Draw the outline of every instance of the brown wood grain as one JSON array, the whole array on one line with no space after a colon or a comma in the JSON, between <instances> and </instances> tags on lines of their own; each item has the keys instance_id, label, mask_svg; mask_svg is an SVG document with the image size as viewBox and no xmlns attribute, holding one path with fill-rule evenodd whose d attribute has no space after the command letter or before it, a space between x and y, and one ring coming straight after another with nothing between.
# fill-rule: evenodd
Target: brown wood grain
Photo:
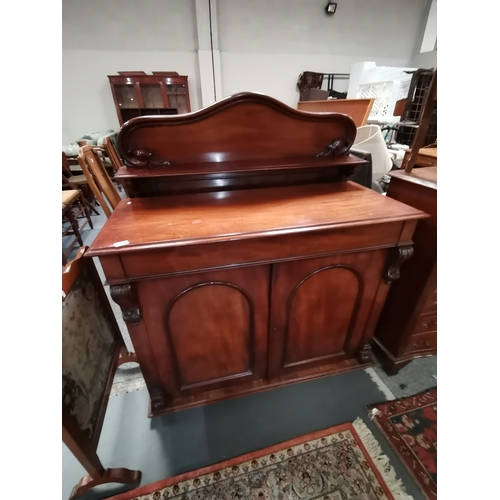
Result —
<instances>
[{"instance_id":1,"label":"brown wood grain","mask_svg":"<svg viewBox=\"0 0 500 500\"><path fill-rule=\"evenodd\" d=\"M193 275L143 281L138 283L138 292L141 298L143 322L154 349L155 366L169 394L174 397L184 394L197 393L232 384L265 377L267 349L268 300L270 266L255 266L253 267L203 273Z\"/></svg>"},{"instance_id":2,"label":"brown wood grain","mask_svg":"<svg viewBox=\"0 0 500 500\"><path fill-rule=\"evenodd\" d=\"M242 238L247 239L268 236L290 234L307 230L348 227L399 221L427 217L422 211L400 203L354 183L343 183L223 192L140 199L127 199L120 202L106 225L97 236L90 248L89 255L100 255L106 253L118 253L114 244L128 240L126 245L119 247L119 253L123 254L141 249L168 248L203 243L229 241Z\"/></svg>"},{"instance_id":3,"label":"brown wood grain","mask_svg":"<svg viewBox=\"0 0 500 500\"><path fill-rule=\"evenodd\" d=\"M280 264L273 266L272 296L270 323L270 376L275 377L292 371L334 362L351 357L360 349L363 333L371 310L372 298L376 293L385 262L386 250L369 251Z\"/></svg>"},{"instance_id":4,"label":"brown wood grain","mask_svg":"<svg viewBox=\"0 0 500 500\"><path fill-rule=\"evenodd\" d=\"M242 160L268 160L279 158L308 157L312 160L334 141L340 141L336 154L346 153L355 139L356 127L351 117L338 113L319 114L302 112L289 107L273 98L258 93L244 92L223 99L196 112L173 116L155 116L134 118L125 124L119 132L117 140L126 166L139 166L134 150L143 150L158 158L180 166L186 163L222 162Z\"/></svg>"},{"instance_id":5,"label":"brown wood grain","mask_svg":"<svg viewBox=\"0 0 500 500\"><path fill-rule=\"evenodd\" d=\"M411 244L411 236L414 226L409 230L402 230L403 224L409 224L397 221L383 224L325 229L281 235L263 236L257 238L208 243L202 245L186 246L145 250L140 252L131 252L111 255L107 253L100 258L117 258L121 264L106 274L109 283L137 280L147 276L165 276L175 274L190 274L203 269L218 269L230 267L253 265L257 263L268 264L302 259L308 257L358 251L366 249L385 248L393 246L403 232L407 238L405 244ZM108 264L103 262L103 267Z\"/></svg>"},{"instance_id":6,"label":"brown wood grain","mask_svg":"<svg viewBox=\"0 0 500 500\"><path fill-rule=\"evenodd\" d=\"M422 325L428 323L424 316L437 310L437 195L436 168L429 168L414 169L409 173L401 171L391 173L391 179L387 196L425 211L430 217L418 221L412 237L414 245L414 256L401 266L401 278L393 283L389 292L375 332L375 344L385 361L385 368L390 373L395 373L410 360L421 355L437 354L436 343L437 327L428 327L426 331L434 331L424 342L415 341L415 336L422 333ZM417 176L418 171L424 171L423 175Z\"/></svg>"}]
</instances>

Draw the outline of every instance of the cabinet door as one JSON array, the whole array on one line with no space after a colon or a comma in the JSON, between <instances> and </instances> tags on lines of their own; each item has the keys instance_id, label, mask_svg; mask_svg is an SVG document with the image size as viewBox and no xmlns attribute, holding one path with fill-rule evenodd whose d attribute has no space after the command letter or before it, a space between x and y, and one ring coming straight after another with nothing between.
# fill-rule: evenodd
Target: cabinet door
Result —
<instances>
[{"instance_id":1,"label":"cabinet door","mask_svg":"<svg viewBox=\"0 0 500 500\"><path fill-rule=\"evenodd\" d=\"M187 82L185 83L171 84L167 84L166 88L168 99L168 106L172 108L176 108L179 114L189 113L190 109L188 95Z\"/></svg>"},{"instance_id":2,"label":"cabinet door","mask_svg":"<svg viewBox=\"0 0 500 500\"><path fill-rule=\"evenodd\" d=\"M154 84L141 84L140 89L142 100L142 108L164 108L163 102L162 91L160 83L156 83Z\"/></svg>"},{"instance_id":3,"label":"cabinet door","mask_svg":"<svg viewBox=\"0 0 500 500\"><path fill-rule=\"evenodd\" d=\"M132 82L127 84L116 84L113 86L116 98L116 101L120 109L125 109L132 108L134 109L139 108L139 102L137 98L135 85Z\"/></svg>"},{"instance_id":4,"label":"cabinet door","mask_svg":"<svg viewBox=\"0 0 500 500\"><path fill-rule=\"evenodd\" d=\"M384 268L386 250L371 251L303 260L273 265L271 299L269 374L271 378L292 372L335 362L355 356L365 340L364 335L371 313Z\"/></svg>"},{"instance_id":5,"label":"cabinet door","mask_svg":"<svg viewBox=\"0 0 500 500\"><path fill-rule=\"evenodd\" d=\"M171 397L187 395L265 377L267 356L268 305L270 265L210 272L150 280L138 283L139 298L146 329L155 357L158 371L165 389Z\"/></svg>"}]
</instances>

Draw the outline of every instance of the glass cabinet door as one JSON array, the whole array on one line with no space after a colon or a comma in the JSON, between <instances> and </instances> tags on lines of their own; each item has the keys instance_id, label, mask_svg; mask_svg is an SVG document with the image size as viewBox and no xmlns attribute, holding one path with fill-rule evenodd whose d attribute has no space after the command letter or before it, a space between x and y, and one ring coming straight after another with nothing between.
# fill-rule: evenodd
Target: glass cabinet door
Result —
<instances>
[{"instance_id":1,"label":"glass cabinet door","mask_svg":"<svg viewBox=\"0 0 500 500\"><path fill-rule=\"evenodd\" d=\"M175 85L166 85L168 99L168 103L170 108L176 108L179 114L188 112L187 95L187 86L183 84L177 84Z\"/></svg>"},{"instance_id":2,"label":"glass cabinet door","mask_svg":"<svg viewBox=\"0 0 500 500\"><path fill-rule=\"evenodd\" d=\"M144 108L164 108L161 92L161 88L159 84L141 84L140 89Z\"/></svg>"},{"instance_id":3,"label":"glass cabinet door","mask_svg":"<svg viewBox=\"0 0 500 500\"><path fill-rule=\"evenodd\" d=\"M122 84L120 85L114 85L114 89L119 108L139 108L135 93L134 84Z\"/></svg>"}]
</instances>

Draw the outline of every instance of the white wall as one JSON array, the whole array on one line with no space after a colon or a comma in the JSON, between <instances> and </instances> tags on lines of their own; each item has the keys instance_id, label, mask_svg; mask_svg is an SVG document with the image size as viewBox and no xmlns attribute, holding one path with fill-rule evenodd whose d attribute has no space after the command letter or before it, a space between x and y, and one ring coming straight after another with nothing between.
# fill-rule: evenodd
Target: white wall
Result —
<instances>
[{"instance_id":1,"label":"white wall","mask_svg":"<svg viewBox=\"0 0 500 500\"><path fill-rule=\"evenodd\" d=\"M113 75L120 71L142 70L148 73L152 71L176 71L180 74L187 75L192 109L197 109L201 101L197 57L198 46L194 0L63 0L62 5L62 90L62 143L66 144L75 141L85 134L108 129L118 130L119 124L107 75Z\"/></svg>"},{"instance_id":2,"label":"white wall","mask_svg":"<svg viewBox=\"0 0 500 500\"><path fill-rule=\"evenodd\" d=\"M171 70L183 75L188 75L188 84L192 109L199 109L199 79L196 52L154 52L85 50L64 50L62 59L63 71L62 102L62 128L63 132L62 143L67 144L76 140L85 134L109 129L118 130L119 124L107 75L115 75L119 71L130 71L139 69L146 72Z\"/></svg>"},{"instance_id":3,"label":"white wall","mask_svg":"<svg viewBox=\"0 0 500 500\"><path fill-rule=\"evenodd\" d=\"M349 73L351 64L368 60L374 61L381 66L406 66L407 59L393 59L368 56L364 57L317 54L285 54L221 52L222 84L223 97L242 91L251 91L260 92L271 96L295 108L299 99L299 92L296 85L299 75L304 71ZM347 82L340 83L336 90L347 91Z\"/></svg>"},{"instance_id":4,"label":"white wall","mask_svg":"<svg viewBox=\"0 0 500 500\"><path fill-rule=\"evenodd\" d=\"M426 69L437 68L437 50L415 54L410 61L409 66L414 67Z\"/></svg>"},{"instance_id":5,"label":"white wall","mask_svg":"<svg viewBox=\"0 0 500 500\"><path fill-rule=\"evenodd\" d=\"M326 0L211 0L216 19L215 48L220 51L220 75L221 97L244 91L255 91L268 94L292 106L298 102L297 78L302 71L349 73L352 62L375 61L377 65L406 66L421 42L430 0L352 0L338 3L337 13L331 17L324 13ZM201 82L212 85L212 73L200 62L198 53L207 49L207 40L198 40L199 34L208 31L199 29L194 0L63 0L63 62L62 75L63 143L75 141L84 134L107 129L118 129L118 123L107 76L120 71L141 70L146 72L168 70L188 75L192 111L202 107ZM198 13L198 22L206 22L205 18Z\"/></svg>"},{"instance_id":6,"label":"white wall","mask_svg":"<svg viewBox=\"0 0 500 500\"><path fill-rule=\"evenodd\" d=\"M65 50L149 51L187 52L197 50L197 35L194 4L194 0L62 0L62 45Z\"/></svg>"},{"instance_id":7,"label":"white wall","mask_svg":"<svg viewBox=\"0 0 500 500\"><path fill-rule=\"evenodd\" d=\"M221 52L222 92L224 97L245 90L261 92L272 96L295 108L299 98L299 92L296 85L299 74L306 70L324 73L349 73L351 64L364 61L374 61L379 66L406 66L415 49L428 8L427 0L353 0L338 3L336 14L328 17L324 11L326 2L322 0L217 0L219 32L219 48ZM339 83L338 91L347 90L347 83L343 89Z\"/></svg>"},{"instance_id":8,"label":"white wall","mask_svg":"<svg viewBox=\"0 0 500 500\"><path fill-rule=\"evenodd\" d=\"M321 54L403 59L408 60L415 51L415 39L421 30L421 24L427 9L427 0L357 0L339 1L336 13L332 17L325 14L326 0L217 0L219 31L219 47L221 52L254 53Z\"/></svg>"}]
</instances>

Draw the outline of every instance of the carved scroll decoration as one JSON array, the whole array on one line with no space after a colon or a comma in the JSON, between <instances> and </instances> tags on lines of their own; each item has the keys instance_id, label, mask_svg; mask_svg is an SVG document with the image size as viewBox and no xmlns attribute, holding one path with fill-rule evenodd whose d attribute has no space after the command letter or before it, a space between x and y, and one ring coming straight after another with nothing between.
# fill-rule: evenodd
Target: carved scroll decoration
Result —
<instances>
[{"instance_id":1,"label":"carved scroll decoration","mask_svg":"<svg viewBox=\"0 0 500 500\"><path fill-rule=\"evenodd\" d=\"M121 308L123 319L127 324L137 324L141 320L142 316L134 289L131 284L122 284L118 285L111 285L110 288L111 297Z\"/></svg>"},{"instance_id":2,"label":"carved scroll decoration","mask_svg":"<svg viewBox=\"0 0 500 500\"><path fill-rule=\"evenodd\" d=\"M320 157L339 156L345 154L349 151L349 145L348 141L344 139L339 139L341 140L336 140L327 145L325 149L321 152L316 155L316 157Z\"/></svg>"},{"instance_id":3,"label":"carved scroll decoration","mask_svg":"<svg viewBox=\"0 0 500 500\"><path fill-rule=\"evenodd\" d=\"M387 258L388 265L384 275L384 279L387 283L391 283L396 280L400 278L400 266L406 261L410 259L413 255L414 251L413 246L409 245L407 246L403 246L390 249L388 253L388 260Z\"/></svg>"},{"instance_id":4,"label":"carved scroll decoration","mask_svg":"<svg viewBox=\"0 0 500 500\"><path fill-rule=\"evenodd\" d=\"M160 157L155 155L151 152L144 148L135 148L128 152L130 156L129 160L131 166L139 168L158 167L163 167L171 165L170 162Z\"/></svg>"}]
</instances>

